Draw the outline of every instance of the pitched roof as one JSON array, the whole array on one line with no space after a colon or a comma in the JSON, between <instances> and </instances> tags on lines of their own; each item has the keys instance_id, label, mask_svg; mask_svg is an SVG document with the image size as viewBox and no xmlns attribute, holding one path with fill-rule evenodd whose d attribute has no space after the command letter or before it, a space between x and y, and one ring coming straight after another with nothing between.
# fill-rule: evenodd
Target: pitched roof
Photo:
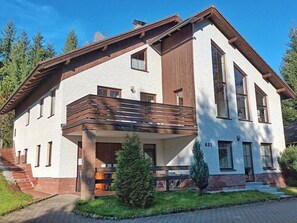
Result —
<instances>
[{"instance_id":1,"label":"pitched roof","mask_svg":"<svg viewBox=\"0 0 297 223\"><path fill-rule=\"evenodd\" d=\"M285 135L286 144L297 144L297 121L296 121L292 123L291 123L288 125L284 127L284 131Z\"/></svg>"},{"instance_id":2,"label":"pitched roof","mask_svg":"<svg viewBox=\"0 0 297 223\"><path fill-rule=\"evenodd\" d=\"M289 98L295 98L296 94L276 73L264 60L247 42L235 29L217 9L212 4L211 6L200 12L179 23L158 36L150 41L149 44L153 44L159 41L168 36L172 33L179 30L186 25L192 23L197 23L201 22L206 19L209 19L228 39L230 44L234 46L257 68L262 75L262 77L268 80L274 86L284 99Z\"/></svg>"},{"instance_id":3,"label":"pitched roof","mask_svg":"<svg viewBox=\"0 0 297 223\"><path fill-rule=\"evenodd\" d=\"M64 64L68 64L72 59L93 51L106 47L110 45L129 38L134 36L141 35L148 31L153 29L173 22L178 23L182 21L178 15L174 15L150 24L147 24L141 27L120 34L109 38L104 39L95 43L79 48L69 52L40 62L34 69L30 74L21 84L5 103L0 110L0 114L4 114L12 110L40 84L47 76L51 74L49 71L60 66Z\"/></svg>"}]
</instances>

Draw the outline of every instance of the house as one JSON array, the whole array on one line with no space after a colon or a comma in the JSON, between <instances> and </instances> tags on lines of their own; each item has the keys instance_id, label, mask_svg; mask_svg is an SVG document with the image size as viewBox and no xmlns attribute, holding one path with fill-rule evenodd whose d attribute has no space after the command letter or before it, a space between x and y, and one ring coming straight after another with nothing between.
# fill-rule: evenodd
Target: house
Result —
<instances>
[{"instance_id":1,"label":"house","mask_svg":"<svg viewBox=\"0 0 297 223\"><path fill-rule=\"evenodd\" d=\"M75 192L81 183L81 197L87 199L93 196L95 171L97 167L116 165L115 152L120 149L124 137L131 132L136 132L142 140L144 153L151 158L152 163L160 166L189 165L192 157L191 147L196 139L200 141L211 173L208 190L219 189L225 187L244 187L247 181L260 181L271 184L281 185L283 183L276 156L285 148L285 143L281 110L281 100L297 96L288 86L255 51L221 14L213 5L212 6L184 20L175 15L150 24L134 21L136 27L132 30L41 62L8 100L1 109L1 115L14 109L16 114L13 133L14 148L17 156L22 156L36 188L54 193Z\"/></svg>"},{"instance_id":2,"label":"house","mask_svg":"<svg viewBox=\"0 0 297 223\"><path fill-rule=\"evenodd\" d=\"M284 132L285 136L286 146L295 145L297 145L297 121L296 121L294 122L293 122L284 127Z\"/></svg>"}]
</instances>

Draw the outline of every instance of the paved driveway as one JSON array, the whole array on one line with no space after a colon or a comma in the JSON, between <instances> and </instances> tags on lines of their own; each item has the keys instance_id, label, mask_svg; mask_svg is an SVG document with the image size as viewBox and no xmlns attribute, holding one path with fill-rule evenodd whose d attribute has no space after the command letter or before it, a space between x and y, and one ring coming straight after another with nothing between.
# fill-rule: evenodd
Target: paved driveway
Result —
<instances>
[{"instance_id":1,"label":"paved driveway","mask_svg":"<svg viewBox=\"0 0 297 223\"><path fill-rule=\"evenodd\" d=\"M228 223L232 222L241 223L279 223L283 222L288 223L297 223L297 199L292 199L292 200L262 204L254 204L235 207L208 210L186 213L152 217L121 221L115 221L118 223L125 223L129 222L136 223L141 223L145 222L152 223L171 223L178 222L197 223L201 222L206 223ZM89 218L85 218L69 213L73 206L73 203L78 197L74 195L60 195L44 201L30 206L17 212L14 212L0 219L0 222L7 223L35 222L50 223L78 223L82 222L87 223L95 222L100 223L109 223L114 221L93 220Z\"/></svg>"}]
</instances>

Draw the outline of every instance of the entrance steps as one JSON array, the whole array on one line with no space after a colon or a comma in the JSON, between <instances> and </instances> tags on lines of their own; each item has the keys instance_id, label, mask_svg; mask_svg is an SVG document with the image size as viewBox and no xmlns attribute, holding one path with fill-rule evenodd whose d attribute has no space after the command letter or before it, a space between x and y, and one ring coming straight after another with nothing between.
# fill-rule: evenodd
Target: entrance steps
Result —
<instances>
[{"instance_id":1,"label":"entrance steps","mask_svg":"<svg viewBox=\"0 0 297 223\"><path fill-rule=\"evenodd\" d=\"M276 195L280 197L284 197L286 196L284 192L281 192L277 191L277 188L269 186L270 185L266 185L261 182L247 182L246 185L246 189L251 190L257 190L261 192L271 193L272 194Z\"/></svg>"}]
</instances>

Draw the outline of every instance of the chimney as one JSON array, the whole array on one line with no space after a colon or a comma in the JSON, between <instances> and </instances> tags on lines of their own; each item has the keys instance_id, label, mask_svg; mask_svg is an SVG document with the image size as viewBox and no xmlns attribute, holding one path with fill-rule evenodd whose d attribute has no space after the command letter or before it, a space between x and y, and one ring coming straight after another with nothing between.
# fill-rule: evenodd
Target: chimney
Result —
<instances>
[{"instance_id":1,"label":"chimney","mask_svg":"<svg viewBox=\"0 0 297 223\"><path fill-rule=\"evenodd\" d=\"M133 24L134 24L134 28L132 29L136 29L145 25L146 25L146 22L145 22L138 20L134 19Z\"/></svg>"},{"instance_id":2,"label":"chimney","mask_svg":"<svg viewBox=\"0 0 297 223\"><path fill-rule=\"evenodd\" d=\"M94 36L94 42L98 42L106 38L105 37L105 36L99 32L96 32Z\"/></svg>"}]
</instances>

